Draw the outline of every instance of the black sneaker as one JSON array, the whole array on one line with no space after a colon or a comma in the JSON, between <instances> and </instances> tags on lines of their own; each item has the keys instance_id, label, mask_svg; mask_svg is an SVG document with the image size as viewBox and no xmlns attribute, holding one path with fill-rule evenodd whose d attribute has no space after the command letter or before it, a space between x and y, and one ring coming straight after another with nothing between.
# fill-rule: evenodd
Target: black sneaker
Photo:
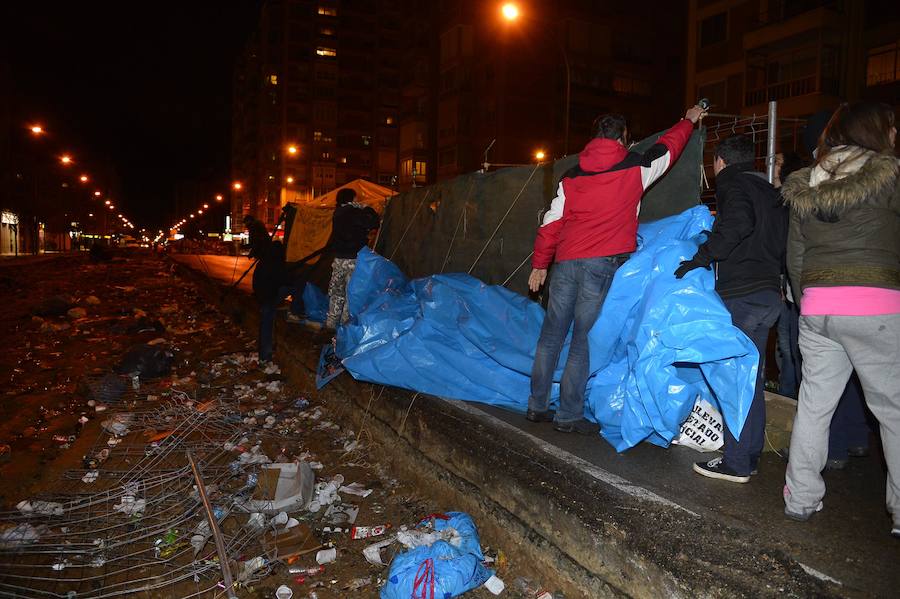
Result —
<instances>
[{"instance_id":1,"label":"black sneaker","mask_svg":"<svg viewBox=\"0 0 900 599\"><path fill-rule=\"evenodd\" d=\"M693 470L699 474L706 477L718 479L736 483L747 483L750 479L750 475L741 475L724 464L723 458L718 457L706 462L698 462L693 465Z\"/></svg>"},{"instance_id":2,"label":"black sneaker","mask_svg":"<svg viewBox=\"0 0 900 599\"><path fill-rule=\"evenodd\" d=\"M599 426L584 419L580 419L572 422L554 422L554 430L564 433L576 433L584 435L596 435L599 431Z\"/></svg>"},{"instance_id":3,"label":"black sneaker","mask_svg":"<svg viewBox=\"0 0 900 599\"><path fill-rule=\"evenodd\" d=\"M528 409L526 413L525 417L528 421L540 423L541 422L551 422L554 417L554 412L550 411L551 410L540 411Z\"/></svg>"}]
</instances>

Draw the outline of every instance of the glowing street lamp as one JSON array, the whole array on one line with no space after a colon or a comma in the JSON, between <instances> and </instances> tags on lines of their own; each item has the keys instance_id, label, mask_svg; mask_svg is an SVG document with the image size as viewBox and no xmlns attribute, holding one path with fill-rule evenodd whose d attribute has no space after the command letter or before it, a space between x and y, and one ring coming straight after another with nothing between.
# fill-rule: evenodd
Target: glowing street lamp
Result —
<instances>
[{"instance_id":1,"label":"glowing street lamp","mask_svg":"<svg viewBox=\"0 0 900 599\"><path fill-rule=\"evenodd\" d=\"M80 176L79 179L82 183L85 183L89 181L89 177L88 176L83 174L83 175Z\"/></svg>"},{"instance_id":2,"label":"glowing street lamp","mask_svg":"<svg viewBox=\"0 0 900 599\"><path fill-rule=\"evenodd\" d=\"M233 183L233 189L237 191L240 191L242 188L242 183L238 181Z\"/></svg>"},{"instance_id":3,"label":"glowing street lamp","mask_svg":"<svg viewBox=\"0 0 900 599\"><path fill-rule=\"evenodd\" d=\"M93 195L96 197L100 197L102 194L102 192L98 191L95 191ZM106 203L108 204L110 203L107 199Z\"/></svg>"},{"instance_id":4,"label":"glowing street lamp","mask_svg":"<svg viewBox=\"0 0 900 599\"><path fill-rule=\"evenodd\" d=\"M195 218L195 214L192 213L188 216L191 218Z\"/></svg>"},{"instance_id":5,"label":"glowing street lamp","mask_svg":"<svg viewBox=\"0 0 900 599\"><path fill-rule=\"evenodd\" d=\"M542 161L545 159L546 155L544 151L540 149L534 153L534 158L538 161Z\"/></svg>"},{"instance_id":6,"label":"glowing street lamp","mask_svg":"<svg viewBox=\"0 0 900 599\"><path fill-rule=\"evenodd\" d=\"M292 176L288 176L286 179L286 181L288 184L292 184L294 182L294 178Z\"/></svg>"},{"instance_id":7,"label":"glowing street lamp","mask_svg":"<svg viewBox=\"0 0 900 599\"><path fill-rule=\"evenodd\" d=\"M114 205L110 204L109 203L108 207L110 210L114 210L115 209Z\"/></svg>"},{"instance_id":8,"label":"glowing street lamp","mask_svg":"<svg viewBox=\"0 0 900 599\"><path fill-rule=\"evenodd\" d=\"M203 214L203 210L201 209L197 211L199 215L200 213L201 215Z\"/></svg>"},{"instance_id":9,"label":"glowing street lamp","mask_svg":"<svg viewBox=\"0 0 900 599\"><path fill-rule=\"evenodd\" d=\"M111 204L111 201L109 200L107 200L104 202L107 206ZM95 192L95 195L98 195L99 193L100 192Z\"/></svg>"},{"instance_id":10,"label":"glowing street lamp","mask_svg":"<svg viewBox=\"0 0 900 599\"><path fill-rule=\"evenodd\" d=\"M72 160L71 156L70 156L66 154L66 155L61 156L60 160L62 164L67 165L71 164Z\"/></svg>"},{"instance_id":11,"label":"glowing street lamp","mask_svg":"<svg viewBox=\"0 0 900 599\"><path fill-rule=\"evenodd\" d=\"M203 204L203 209L208 209L209 207L210 206L206 203Z\"/></svg>"},{"instance_id":12,"label":"glowing street lamp","mask_svg":"<svg viewBox=\"0 0 900 599\"><path fill-rule=\"evenodd\" d=\"M44 133L43 127L38 124L34 124L36 125L33 125L29 128L32 134L36 136L38 136Z\"/></svg>"},{"instance_id":13,"label":"glowing street lamp","mask_svg":"<svg viewBox=\"0 0 900 599\"><path fill-rule=\"evenodd\" d=\"M501 8L501 12L504 19L511 21L518 19L520 12L518 6L514 3L505 3Z\"/></svg>"},{"instance_id":14,"label":"glowing street lamp","mask_svg":"<svg viewBox=\"0 0 900 599\"><path fill-rule=\"evenodd\" d=\"M220 202L224 199L222 194L218 194L215 196L215 200Z\"/></svg>"},{"instance_id":15,"label":"glowing street lamp","mask_svg":"<svg viewBox=\"0 0 900 599\"><path fill-rule=\"evenodd\" d=\"M292 144L292 145L287 146L287 153L292 156L296 156L298 154L299 150L297 146Z\"/></svg>"}]
</instances>

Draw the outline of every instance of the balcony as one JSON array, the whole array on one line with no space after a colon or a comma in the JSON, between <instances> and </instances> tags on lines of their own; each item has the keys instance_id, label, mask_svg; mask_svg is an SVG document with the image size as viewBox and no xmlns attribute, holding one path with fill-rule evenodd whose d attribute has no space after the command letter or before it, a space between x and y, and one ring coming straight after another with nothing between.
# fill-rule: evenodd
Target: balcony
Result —
<instances>
[{"instance_id":1,"label":"balcony","mask_svg":"<svg viewBox=\"0 0 900 599\"><path fill-rule=\"evenodd\" d=\"M831 1L789 2L783 0L779 2L771 2L769 12L760 14L757 21L743 36L743 46L745 50L752 50L768 46L777 46L791 38L804 36L808 37L817 31L825 30L840 32L846 28L847 24L843 11L843 3Z\"/></svg>"},{"instance_id":2,"label":"balcony","mask_svg":"<svg viewBox=\"0 0 900 599\"><path fill-rule=\"evenodd\" d=\"M819 80L815 74L805 77L781 82L773 83L761 88L749 90L745 93L744 103L745 107L749 107L764 104L770 101L780 101L785 99L817 94L837 95L839 87L836 80L823 78Z\"/></svg>"}]
</instances>

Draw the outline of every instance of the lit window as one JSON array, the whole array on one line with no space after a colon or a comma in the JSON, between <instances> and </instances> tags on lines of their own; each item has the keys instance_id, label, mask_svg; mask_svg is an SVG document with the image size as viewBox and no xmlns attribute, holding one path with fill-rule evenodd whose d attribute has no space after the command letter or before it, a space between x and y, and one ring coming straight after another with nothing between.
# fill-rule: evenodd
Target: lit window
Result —
<instances>
[{"instance_id":1,"label":"lit window","mask_svg":"<svg viewBox=\"0 0 900 599\"><path fill-rule=\"evenodd\" d=\"M336 57L337 53L336 54L336 49L332 48L320 46L316 48L316 53L318 56L329 57Z\"/></svg>"},{"instance_id":2,"label":"lit window","mask_svg":"<svg viewBox=\"0 0 900 599\"><path fill-rule=\"evenodd\" d=\"M348 160L347 157L342 157L340 160L340 161L342 164L346 164Z\"/></svg>"},{"instance_id":3,"label":"lit window","mask_svg":"<svg viewBox=\"0 0 900 599\"><path fill-rule=\"evenodd\" d=\"M319 33L324 36L333 36L335 33L334 29L327 27L324 27L320 28Z\"/></svg>"},{"instance_id":4,"label":"lit window","mask_svg":"<svg viewBox=\"0 0 900 599\"><path fill-rule=\"evenodd\" d=\"M273 74L269 76L269 83L272 85L276 85L278 84L278 80L277 75Z\"/></svg>"},{"instance_id":5,"label":"lit window","mask_svg":"<svg viewBox=\"0 0 900 599\"><path fill-rule=\"evenodd\" d=\"M406 159L401 162L401 174L405 177L410 177L412 170L412 159Z\"/></svg>"},{"instance_id":6,"label":"lit window","mask_svg":"<svg viewBox=\"0 0 900 599\"><path fill-rule=\"evenodd\" d=\"M385 124L390 125L394 124L394 118L390 116L389 116L385 118Z\"/></svg>"},{"instance_id":7,"label":"lit window","mask_svg":"<svg viewBox=\"0 0 900 599\"><path fill-rule=\"evenodd\" d=\"M318 14L325 16L337 16L337 12L336 8L319 6L318 9Z\"/></svg>"},{"instance_id":8,"label":"lit window","mask_svg":"<svg viewBox=\"0 0 900 599\"><path fill-rule=\"evenodd\" d=\"M313 136L314 141L319 142L322 140L322 132L320 131L314 131Z\"/></svg>"},{"instance_id":9,"label":"lit window","mask_svg":"<svg viewBox=\"0 0 900 599\"><path fill-rule=\"evenodd\" d=\"M417 176L423 178L427 175L427 163L424 161L415 161L415 169L414 171Z\"/></svg>"},{"instance_id":10,"label":"lit window","mask_svg":"<svg viewBox=\"0 0 900 599\"><path fill-rule=\"evenodd\" d=\"M326 160L331 158L331 153L326 151L327 152L322 152L321 155L322 159L326 159Z\"/></svg>"},{"instance_id":11,"label":"lit window","mask_svg":"<svg viewBox=\"0 0 900 599\"><path fill-rule=\"evenodd\" d=\"M363 135L362 138L362 145L367 146L371 145L372 139L372 137L368 135Z\"/></svg>"}]
</instances>

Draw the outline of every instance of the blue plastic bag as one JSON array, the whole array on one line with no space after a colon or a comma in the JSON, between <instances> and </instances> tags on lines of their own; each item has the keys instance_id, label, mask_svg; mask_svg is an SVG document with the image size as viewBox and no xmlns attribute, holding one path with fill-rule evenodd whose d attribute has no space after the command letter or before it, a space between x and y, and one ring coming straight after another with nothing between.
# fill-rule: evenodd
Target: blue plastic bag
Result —
<instances>
[{"instance_id":1,"label":"blue plastic bag","mask_svg":"<svg viewBox=\"0 0 900 599\"><path fill-rule=\"evenodd\" d=\"M311 283L307 282L302 294L304 309L308 319L313 322L324 323L326 319L329 302L328 296L315 285Z\"/></svg>"},{"instance_id":2,"label":"blue plastic bag","mask_svg":"<svg viewBox=\"0 0 900 599\"><path fill-rule=\"evenodd\" d=\"M476 527L468 514L461 512L449 512L443 515L446 519L435 517L434 528L437 532L452 527L458 534L461 542L457 546L441 539L428 546L421 546L396 555L391 563L386 581L380 592L381 599L409 599L413 597L432 597L444 599L458 596L480 586L494 573L483 565L483 555Z\"/></svg>"},{"instance_id":3,"label":"blue plastic bag","mask_svg":"<svg viewBox=\"0 0 900 599\"><path fill-rule=\"evenodd\" d=\"M699 395L718 406L730 431L741 431L754 391L758 354L751 341L731 323L731 318L714 289L713 272L698 268L679 281L673 274L681 260L692 257L714 220L705 206L698 206L679 215L639 226L639 249L618 269L598 320L590 333L591 373L587 388L585 416L600 423L603 436L620 452L645 440L665 446L676 436ZM530 391L530 373L545 311L537 304L502 287L490 286L464 274L435 275L409 282L392 263L364 248L360 253L347 291L351 320L338 331L337 352L349 372L357 379L392 385L439 396L487 403L525 412ZM554 379L560 381L567 354L568 341L563 349ZM559 385L554 383L550 404L557 404Z\"/></svg>"}]
</instances>

